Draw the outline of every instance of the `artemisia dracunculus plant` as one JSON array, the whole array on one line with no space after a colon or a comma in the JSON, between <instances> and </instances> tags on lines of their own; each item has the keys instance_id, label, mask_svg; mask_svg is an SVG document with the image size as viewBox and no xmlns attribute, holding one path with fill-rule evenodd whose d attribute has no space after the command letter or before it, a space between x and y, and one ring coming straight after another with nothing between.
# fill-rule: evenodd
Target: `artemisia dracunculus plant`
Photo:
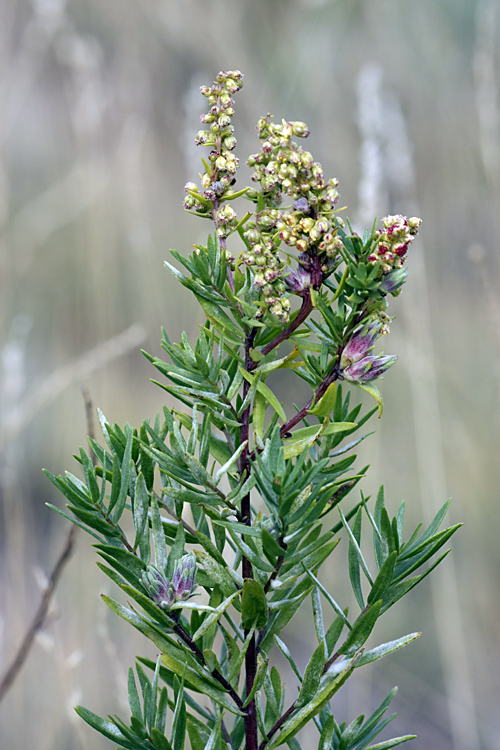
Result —
<instances>
[{"instance_id":1,"label":"artemisia dracunculus plant","mask_svg":"<svg viewBox=\"0 0 500 750\"><path fill-rule=\"evenodd\" d=\"M388 301L399 294L407 276L405 261L421 220L392 214L359 236L338 212L337 179L326 180L320 164L294 140L308 137L306 124L264 117L258 121L259 150L248 159L254 186L237 189L233 97L243 85L240 71L220 72L214 85L200 89L209 106L195 143L207 147L200 183L186 184L185 208L211 225L206 245L196 245L191 255L172 254L184 270L165 264L199 302L201 324L196 342L184 335L174 344L164 331L162 344L169 361L146 355L159 373L157 383L169 395L162 414L136 428L112 425L99 413L105 445L89 440L94 462L82 448L78 457L84 477L47 475L68 499L70 514L61 513L94 536L100 567L120 588L118 601L102 596L110 608L157 646L157 662L142 657L129 675L130 719L102 718L80 706L77 713L116 745L133 750L183 750L187 740L193 750L271 750L284 745L325 750L356 750L397 747L412 735L372 744L389 720L384 715L395 691L367 718L361 716L347 724L338 716L332 698L355 671L405 646L420 634L412 633L380 645L372 633L379 618L441 562L446 553L437 554L458 527L440 530L447 503L424 532L419 527L408 537L403 530L404 502L391 519L381 489L373 502L356 488L368 468L355 468L355 447L366 437L365 424L383 405L375 382L397 359L375 351L379 337L389 332ZM303 607L312 614L307 656L294 657L286 644L293 617ZM335 568L344 570L354 595L347 602L328 590L328 579L319 572L339 544ZM283 370L305 382L306 400L292 407L278 375ZM367 390L377 401L371 410L350 403L352 390ZM370 532L373 564L370 568L361 546L362 525ZM286 686L274 659L278 651L294 673ZM237 215L235 205L250 207Z\"/></svg>"}]
</instances>

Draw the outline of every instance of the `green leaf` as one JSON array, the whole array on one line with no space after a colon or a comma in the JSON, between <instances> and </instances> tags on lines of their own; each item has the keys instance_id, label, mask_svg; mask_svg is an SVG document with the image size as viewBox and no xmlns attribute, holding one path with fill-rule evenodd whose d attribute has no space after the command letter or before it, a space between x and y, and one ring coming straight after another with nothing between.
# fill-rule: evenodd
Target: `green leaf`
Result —
<instances>
[{"instance_id":1,"label":"green leaf","mask_svg":"<svg viewBox=\"0 0 500 750\"><path fill-rule=\"evenodd\" d=\"M316 634L319 643L323 645L324 652L326 660L326 651L325 630L322 612L319 587L315 587L312 592L311 596L312 600L312 606L315 626Z\"/></svg>"},{"instance_id":2,"label":"green leaf","mask_svg":"<svg viewBox=\"0 0 500 750\"><path fill-rule=\"evenodd\" d=\"M159 571L163 572L167 570L168 558L168 553L163 525L155 493L151 493L151 522L155 551L155 564Z\"/></svg>"},{"instance_id":3,"label":"green leaf","mask_svg":"<svg viewBox=\"0 0 500 750\"><path fill-rule=\"evenodd\" d=\"M379 418L381 417L383 410L383 399L381 394L378 388L372 383L357 383L351 382L351 384L365 391L371 395L377 401L379 414Z\"/></svg>"},{"instance_id":4,"label":"green leaf","mask_svg":"<svg viewBox=\"0 0 500 750\"><path fill-rule=\"evenodd\" d=\"M350 555L349 560L350 576L352 567L354 570L354 562L356 558L371 586L373 586L373 580L370 574L365 560L355 535L351 530L340 508L339 509L339 513L341 518L342 524L347 532L350 540L349 553ZM356 515L355 528L360 530L361 524L361 509L359 509ZM351 581L353 584L353 588L356 594L355 585L351 576ZM358 513L359 515L359 522L358 519Z\"/></svg>"},{"instance_id":5,"label":"green leaf","mask_svg":"<svg viewBox=\"0 0 500 750\"><path fill-rule=\"evenodd\" d=\"M392 582L393 578L394 569L398 555L396 551L393 551L388 557L377 575L367 599L367 604L369 605L378 600L383 598L385 594Z\"/></svg>"},{"instance_id":6,"label":"green leaf","mask_svg":"<svg viewBox=\"0 0 500 750\"><path fill-rule=\"evenodd\" d=\"M177 686L177 691L173 717L171 734L173 750L184 750L186 731L186 708L184 694L184 673L181 682Z\"/></svg>"},{"instance_id":7,"label":"green leaf","mask_svg":"<svg viewBox=\"0 0 500 750\"><path fill-rule=\"evenodd\" d=\"M402 744L407 741L415 739L418 735L406 735L374 745L370 745L366 750L388 750L391 748L396 747Z\"/></svg>"},{"instance_id":8,"label":"green leaf","mask_svg":"<svg viewBox=\"0 0 500 750\"><path fill-rule=\"evenodd\" d=\"M221 728L222 714L219 712L218 720L214 725L207 742L205 746L205 750L214 750L220 740L221 732Z\"/></svg>"},{"instance_id":9,"label":"green leaf","mask_svg":"<svg viewBox=\"0 0 500 750\"><path fill-rule=\"evenodd\" d=\"M115 724L110 721L103 719L84 707L79 705L75 707L76 713L87 723L94 729L106 737L114 742L118 742L122 747L129 748L131 750L136 750L135 746L125 740L123 735Z\"/></svg>"},{"instance_id":10,"label":"green leaf","mask_svg":"<svg viewBox=\"0 0 500 750\"><path fill-rule=\"evenodd\" d=\"M257 390L272 407L283 421L286 422L286 414L281 403L280 403L275 395L268 386L261 382L257 382ZM259 377L260 373L253 375L249 373L239 365L240 374L253 386L254 381Z\"/></svg>"},{"instance_id":11,"label":"green leaf","mask_svg":"<svg viewBox=\"0 0 500 750\"><path fill-rule=\"evenodd\" d=\"M187 730L192 750L205 750L206 745L206 741L202 738L200 733L198 729L189 716L187 722Z\"/></svg>"},{"instance_id":12,"label":"green leaf","mask_svg":"<svg viewBox=\"0 0 500 750\"><path fill-rule=\"evenodd\" d=\"M258 664L257 670L253 684L250 692L246 698L246 699L242 707L246 708L252 701L256 693L262 686L267 673L268 667L268 659L260 660L260 664Z\"/></svg>"},{"instance_id":13,"label":"green leaf","mask_svg":"<svg viewBox=\"0 0 500 750\"><path fill-rule=\"evenodd\" d=\"M233 454L230 458L216 473L214 479L215 486L217 486L222 478L236 462L246 447L249 441L244 441Z\"/></svg>"},{"instance_id":14,"label":"green leaf","mask_svg":"<svg viewBox=\"0 0 500 750\"><path fill-rule=\"evenodd\" d=\"M155 750L172 750L172 746L165 736L164 733L155 727L151 728L151 737Z\"/></svg>"},{"instance_id":15,"label":"green leaf","mask_svg":"<svg viewBox=\"0 0 500 750\"><path fill-rule=\"evenodd\" d=\"M172 577L176 563L183 555L185 544L185 531L182 523L179 523L177 529L174 543L168 556L167 566L165 571L167 579L172 580Z\"/></svg>"},{"instance_id":16,"label":"green leaf","mask_svg":"<svg viewBox=\"0 0 500 750\"><path fill-rule=\"evenodd\" d=\"M335 724L333 716L329 716L326 721L321 732L318 750L330 750L334 731L334 724Z\"/></svg>"},{"instance_id":17,"label":"green leaf","mask_svg":"<svg viewBox=\"0 0 500 750\"><path fill-rule=\"evenodd\" d=\"M297 429L292 433L292 437L284 440L284 446L285 460L301 454L305 450L311 447L318 441L320 437L352 430L356 428L357 424L350 422L335 422L330 424L314 425L310 427Z\"/></svg>"},{"instance_id":18,"label":"green leaf","mask_svg":"<svg viewBox=\"0 0 500 750\"><path fill-rule=\"evenodd\" d=\"M186 681L187 685L196 691L204 694L232 713L238 715L244 715L226 694L221 690L214 686L214 679L207 677L203 677L188 666L186 669ZM168 653L162 654L162 662L166 667L182 678L186 664L175 659Z\"/></svg>"},{"instance_id":19,"label":"green leaf","mask_svg":"<svg viewBox=\"0 0 500 750\"><path fill-rule=\"evenodd\" d=\"M143 716L141 708L139 696L136 685L134 673L132 667L130 667L128 673L128 697L131 714L137 718L141 721L143 721Z\"/></svg>"},{"instance_id":20,"label":"green leaf","mask_svg":"<svg viewBox=\"0 0 500 750\"><path fill-rule=\"evenodd\" d=\"M304 675L300 692L296 702L296 707L299 708L311 701L316 694L321 680L325 663L325 654L323 641L321 642L312 655L307 665Z\"/></svg>"},{"instance_id":21,"label":"green leaf","mask_svg":"<svg viewBox=\"0 0 500 750\"><path fill-rule=\"evenodd\" d=\"M334 675L328 673L324 676L314 698L296 712L282 725L280 735L268 746L268 750L272 750L295 736L313 717L319 713L322 709L345 682L355 668L359 655L351 660L341 673Z\"/></svg>"},{"instance_id":22,"label":"green leaf","mask_svg":"<svg viewBox=\"0 0 500 750\"><path fill-rule=\"evenodd\" d=\"M278 543L265 527L261 527L261 538L263 550L267 558L273 566L276 564L277 558L282 557L286 551Z\"/></svg>"},{"instance_id":23,"label":"green leaf","mask_svg":"<svg viewBox=\"0 0 500 750\"><path fill-rule=\"evenodd\" d=\"M109 544L93 544L94 547L111 565L115 559L121 566L116 569L124 576L123 568L134 576L136 580L141 580L142 574L146 569L146 563L133 553L126 549ZM126 579L133 583L133 582L129 577Z\"/></svg>"},{"instance_id":24,"label":"green leaf","mask_svg":"<svg viewBox=\"0 0 500 750\"><path fill-rule=\"evenodd\" d=\"M242 626L245 630L249 630L254 624L259 631L267 624L268 616L268 605L266 596L263 587L259 582L252 579L246 578L243 584L243 588L241 605L242 619Z\"/></svg>"},{"instance_id":25,"label":"green leaf","mask_svg":"<svg viewBox=\"0 0 500 750\"><path fill-rule=\"evenodd\" d=\"M256 568L265 572L272 573L274 570L274 566L268 563L250 548L233 528L233 523L227 527L230 535L235 543L242 553L252 564Z\"/></svg>"},{"instance_id":26,"label":"green leaf","mask_svg":"<svg viewBox=\"0 0 500 750\"><path fill-rule=\"evenodd\" d=\"M393 641L388 642L363 653L361 656L357 666L363 666L386 656L416 640L422 633L416 632L405 636Z\"/></svg>"},{"instance_id":27,"label":"green leaf","mask_svg":"<svg viewBox=\"0 0 500 750\"><path fill-rule=\"evenodd\" d=\"M249 646L255 631L255 623L249 631L241 648L237 650L236 656L232 656L229 667L227 679L230 681L239 673Z\"/></svg>"},{"instance_id":28,"label":"green leaf","mask_svg":"<svg viewBox=\"0 0 500 750\"><path fill-rule=\"evenodd\" d=\"M312 572L305 566L303 566L308 577L314 582L316 586L327 600L334 610L338 616L348 628L349 630L353 629L347 617L344 612L333 598Z\"/></svg>"},{"instance_id":29,"label":"green leaf","mask_svg":"<svg viewBox=\"0 0 500 750\"><path fill-rule=\"evenodd\" d=\"M203 566L210 577L220 588L224 595L224 596L229 597L235 592L236 585L225 567L207 553L199 550L194 550L197 559Z\"/></svg>"},{"instance_id":30,"label":"green leaf","mask_svg":"<svg viewBox=\"0 0 500 750\"><path fill-rule=\"evenodd\" d=\"M154 482L154 463L149 454L144 451L142 443L146 443L149 445L146 428L144 424L140 427L140 437L141 441L140 456L141 468L146 484L148 491L152 493Z\"/></svg>"},{"instance_id":31,"label":"green leaf","mask_svg":"<svg viewBox=\"0 0 500 750\"><path fill-rule=\"evenodd\" d=\"M134 545L134 549L140 547L141 558L149 562L150 556L149 531L149 522L148 518L150 498L143 474L140 471L135 487L135 491L133 517L136 534Z\"/></svg>"},{"instance_id":32,"label":"green leaf","mask_svg":"<svg viewBox=\"0 0 500 750\"><path fill-rule=\"evenodd\" d=\"M72 516L66 513L52 504L50 503L46 503L46 506L52 509L64 518L88 533L95 538L100 542L103 542L102 537L92 531L88 526Z\"/></svg>"},{"instance_id":33,"label":"green leaf","mask_svg":"<svg viewBox=\"0 0 500 750\"><path fill-rule=\"evenodd\" d=\"M357 620L340 649L339 653L350 657L363 646L370 634L380 614L382 602L378 601L371 605L365 613Z\"/></svg>"},{"instance_id":34,"label":"green leaf","mask_svg":"<svg viewBox=\"0 0 500 750\"><path fill-rule=\"evenodd\" d=\"M298 678L301 683L302 681L302 675L295 662L292 657L291 653L285 643L276 635L274 635L274 639L278 647L281 651L290 664L292 669Z\"/></svg>"},{"instance_id":35,"label":"green leaf","mask_svg":"<svg viewBox=\"0 0 500 750\"><path fill-rule=\"evenodd\" d=\"M207 318L220 334L224 334L224 339L233 344L241 344L243 336L242 330L222 309L219 304L205 299L197 294L197 298Z\"/></svg>"},{"instance_id":36,"label":"green leaf","mask_svg":"<svg viewBox=\"0 0 500 750\"><path fill-rule=\"evenodd\" d=\"M257 390L254 399L252 419L253 429L255 438L258 439L263 440L264 430L265 416L267 401L263 395Z\"/></svg>"},{"instance_id":37,"label":"green leaf","mask_svg":"<svg viewBox=\"0 0 500 750\"><path fill-rule=\"evenodd\" d=\"M328 387L325 393L321 398L314 406L313 408L306 410L311 414L319 418L328 417L335 405L337 389L336 383L331 383Z\"/></svg>"},{"instance_id":38,"label":"green leaf","mask_svg":"<svg viewBox=\"0 0 500 750\"><path fill-rule=\"evenodd\" d=\"M274 602L271 600L269 604L282 605L275 614L273 619L269 621L260 645L261 649L266 652L273 646L273 636L281 632L291 619L304 599L311 593L313 586L307 587L307 580L298 584L293 590L294 596L291 602L287 604L279 599Z\"/></svg>"},{"instance_id":39,"label":"green leaf","mask_svg":"<svg viewBox=\"0 0 500 750\"><path fill-rule=\"evenodd\" d=\"M228 597L217 607L215 612L213 612L207 616L191 638L195 641L201 637L220 617L240 592L236 590L232 595Z\"/></svg>"},{"instance_id":40,"label":"green leaf","mask_svg":"<svg viewBox=\"0 0 500 750\"><path fill-rule=\"evenodd\" d=\"M78 519L91 528L107 537L120 537L120 531L110 522L106 521L98 511L89 511L68 504L68 508Z\"/></svg>"},{"instance_id":41,"label":"green leaf","mask_svg":"<svg viewBox=\"0 0 500 750\"><path fill-rule=\"evenodd\" d=\"M121 466L121 478L120 489L113 515L113 520L116 524L122 515L128 495L132 468L133 463L131 457L132 452L133 434L132 429L128 429L127 440Z\"/></svg>"}]
</instances>

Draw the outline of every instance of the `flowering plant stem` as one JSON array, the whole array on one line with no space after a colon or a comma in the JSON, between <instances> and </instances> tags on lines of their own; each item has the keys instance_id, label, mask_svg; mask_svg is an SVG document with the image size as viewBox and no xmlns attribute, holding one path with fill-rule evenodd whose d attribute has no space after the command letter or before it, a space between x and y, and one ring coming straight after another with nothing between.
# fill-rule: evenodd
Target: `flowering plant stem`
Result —
<instances>
[{"instance_id":1,"label":"flowering plant stem","mask_svg":"<svg viewBox=\"0 0 500 750\"><path fill-rule=\"evenodd\" d=\"M164 331L162 344L169 361L146 354L162 378L155 382L177 401L137 429L113 425L99 412L104 446L89 438L92 459L82 448L78 456L84 477L47 475L69 501L68 512L54 509L93 535L101 569L127 597L127 605L104 595L108 607L154 643L159 652L156 662L141 657L128 678L130 719L102 718L80 705L76 710L84 720L116 744L130 750L184 750L187 734L192 750L272 750L283 745L300 750L301 730L314 724L320 750L357 750L395 747L413 738L410 734L372 745L390 719L383 718L395 691L366 719L362 715L349 724L339 720L331 699L356 670L390 654L419 637L414 632L368 649L367 643L380 617L428 575L447 553L441 550L459 526L441 529L446 503L426 530L403 534L404 502L391 519L381 487L373 503L361 493L358 500L350 500L368 467L354 469L356 446L368 435L361 428L383 405L376 381L396 362L396 356L373 353L378 339L389 332L388 300L398 295L407 277L406 257L421 220L393 214L359 237L336 209L338 180L325 180L321 166L293 140L310 134L304 122L274 122L270 115L259 120L260 151L248 158L256 187L234 190L238 166L233 131L234 95L244 84L241 72L221 72L212 86L201 89L209 105L195 142L210 149L200 184L186 184L185 209L212 222L213 234L188 257L172 252L187 274L166 262L173 275L196 297L205 317L194 345L185 334L174 344ZM353 600L340 606L318 575L342 537L348 550L345 569ZM311 653L303 670L286 645L286 628L308 598L312 602ZM307 384L308 395L294 413L266 379L284 368ZM272 658L278 649L293 669L297 684L286 686ZM361 548L361 531L368 524L372 530L372 571ZM351 404L351 391L366 390L377 402L371 409ZM252 208L238 220L234 200L250 202ZM123 518L130 513L134 534L126 534Z\"/></svg>"}]
</instances>

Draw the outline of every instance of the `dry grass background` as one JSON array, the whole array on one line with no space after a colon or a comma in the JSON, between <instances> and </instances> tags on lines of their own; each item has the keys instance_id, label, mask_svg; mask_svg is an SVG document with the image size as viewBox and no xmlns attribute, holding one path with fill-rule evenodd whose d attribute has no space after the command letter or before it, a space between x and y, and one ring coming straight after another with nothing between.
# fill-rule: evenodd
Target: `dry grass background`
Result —
<instances>
[{"instance_id":1,"label":"dry grass background","mask_svg":"<svg viewBox=\"0 0 500 750\"><path fill-rule=\"evenodd\" d=\"M391 305L397 319L385 350L399 354L399 365L383 381L387 409L376 436L365 445L363 458L373 463L364 488L371 493L382 480L393 509L405 497L411 519L429 518L448 496L454 496L450 520L465 522L441 571L382 625L388 638L418 629L425 634L413 647L352 680L338 700L338 714L350 720L398 683L396 732L418 732L415 750L492 750L499 745L500 604L499 485L500 328L499 269L500 201L500 9L494 0L187 0L4 0L0 5L0 431L0 675L7 666L37 606L45 578L64 543L65 524L43 504L62 501L41 473L42 465L57 473L73 467L72 453L86 438L82 383L111 421L137 423L161 409L162 393L148 382L152 370L138 352L140 346L158 353L161 324L176 338L183 329L195 336L199 313L161 265L171 247L183 250L204 237L205 225L182 212L183 185L199 171L193 138L204 103L197 90L221 69L239 67L245 74L245 87L238 96L236 124L240 157L257 149L253 123L264 112L306 121L313 130L308 145L329 175L339 177L342 201L358 224L390 212L418 213L425 221L409 262L411 275L404 294ZM59 586L50 615L20 676L0 706L0 747L62 750L110 747L73 715L77 701L102 714L123 710L126 670L134 655L148 650L98 599L108 585L94 565L89 539L79 534L75 552ZM307 653L309 646L300 641L305 625L288 637ZM338 586L337 567L344 549L332 563L331 584Z\"/></svg>"}]
</instances>

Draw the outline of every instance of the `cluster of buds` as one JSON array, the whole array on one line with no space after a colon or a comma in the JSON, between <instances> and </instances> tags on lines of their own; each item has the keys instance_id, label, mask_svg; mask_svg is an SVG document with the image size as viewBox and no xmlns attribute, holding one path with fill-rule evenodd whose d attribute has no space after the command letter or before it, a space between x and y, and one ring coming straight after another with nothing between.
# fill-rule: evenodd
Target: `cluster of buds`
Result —
<instances>
[{"instance_id":1,"label":"cluster of buds","mask_svg":"<svg viewBox=\"0 0 500 750\"><path fill-rule=\"evenodd\" d=\"M153 565L148 566L147 570L143 574L142 580L150 598L163 610L168 610L174 603L188 600L193 594L195 588L196 558L192 553L188 553L177 560L174 569L171 582Z\"/></svg>"},{"instance_id":2,"label":"cluster of buds","mask_svg":"<svg viewBox=\"0 0 500 750\"><path fill-rule=\"evenodd\" d=\"M300 253L307 253L313 246L318 254L323 257L323 272L327 273L332 265L332 260L339 260L339 251L343 243L338 235L338 219L334 219L332 213L334 202L339 198L336 190L337 180L333 179L329 182L335 186L336 199L331 204L322 202L323 213L318 213L308 198L301 196L295 200L290 211L284 212L279 227L279 238L291 247L295 247Z\"/></svg>"},{"instance_id":3,"label":"cluster of buds","mask_svg":"<svg viewBox=\"0 0 500 750\"><path fill-rule=\"evenodd\" d=\"M379 354L375 355L371 354L376 340L384 331L382 322L378 320L364 325L356 331L343 349L340 360L340 368L342 377L347 380L356 383L368 382L379 377L396 362L397 356Z\"/></svg>"},{"instance_id":4,"label":"cluster of buds","mask_svg":"<svg viewBox=\"0 0 500 750\"><path fill-rule=\"evenodd\" d=\"M236 215L233 209L228 206L219 207L221 203L232 195L231 189L238 166L238 159L232 152L236 145L236 139L233 134L234 128L231 123L234 112L232 95L243 87L243 73L236 71L221 71L212 87L205 86L201 87L201 93L207 98L210 105L209 111L201 116L201 121L208 129L198 131L195 140L196 144L211 148L205 166L205 171L201 177L201 191L195 183L188 182L185 187L187 194L184 200L184 207L201 215L212 215L215 220L219 237L226 238L236 226Z\"/></svg>"},{"instance_id":5,"label":"cluster of buds","mask_svg":"<svg viewBox=\"0 0 500 750\"><path fill-rule=\"evenodd\" d=\"M285 324L289 319L290 301L282 296L286 290L283 274L285 270L285 263L278 253L278 247L276 241L277 225L281 217L281 211L276 208L267 208L256 214L254 221L247 223L244 237L247 243L247 249L240 254L240 260L254 271L253 283L260 291L260 296L269 312ZM263 315L263 308L257 312L257 316Z\"/></svg>"},{"instance_id":6,"label":"cluster of buds","mask_svg":"<svg viewBox=\"0 0 500 750\"><path fill-rule=\"evenodd\" d=\"M282 297L285 290L300 294L309 286L310 278L305 278L312 255L319 255L322 261L321 272L328 275L338 264L341 241L337 234L339 221L333 218L334 207L338 200L337 179L325 181L321 165L313 160L312 155L297 145L291 138L309 136L309 130L304 122L288 122L274 123L269 115L258 120L257 129L262 142L261 151L248 159L249 166L255 169L251 179L259 183L266 208L257 215L255 223L248 225L245 235L249 248L242 256L242 261L255 269L254 284L262 289L262 296L270 311L286 322L290 305ZM287 275L283 284L284 265L277 252L278 241L297 249L300 255L299 261L306 271ZM292 205L286 209L279 209L286 196L292 200ZM248 197L256 197L257 191L250 191Z\"/></svg>"},{"instance_id":7,"label":"cluster of buds","mask_svg":"<svg viewBox=\"0 0 500 750\"><path fill-rule=\"evenodd\" d=\"M402 269L408 250L409 246L417 234L422 220L416 217L407 218L401 215L394 215L383 218L383 230L377 230L375 236L378 241L376 247L368 257L368 262L374 266L379 261L382 274L389 274L395 270ZM393 289L388 290L393 293Z\"/></svg>"}]
</instances>

